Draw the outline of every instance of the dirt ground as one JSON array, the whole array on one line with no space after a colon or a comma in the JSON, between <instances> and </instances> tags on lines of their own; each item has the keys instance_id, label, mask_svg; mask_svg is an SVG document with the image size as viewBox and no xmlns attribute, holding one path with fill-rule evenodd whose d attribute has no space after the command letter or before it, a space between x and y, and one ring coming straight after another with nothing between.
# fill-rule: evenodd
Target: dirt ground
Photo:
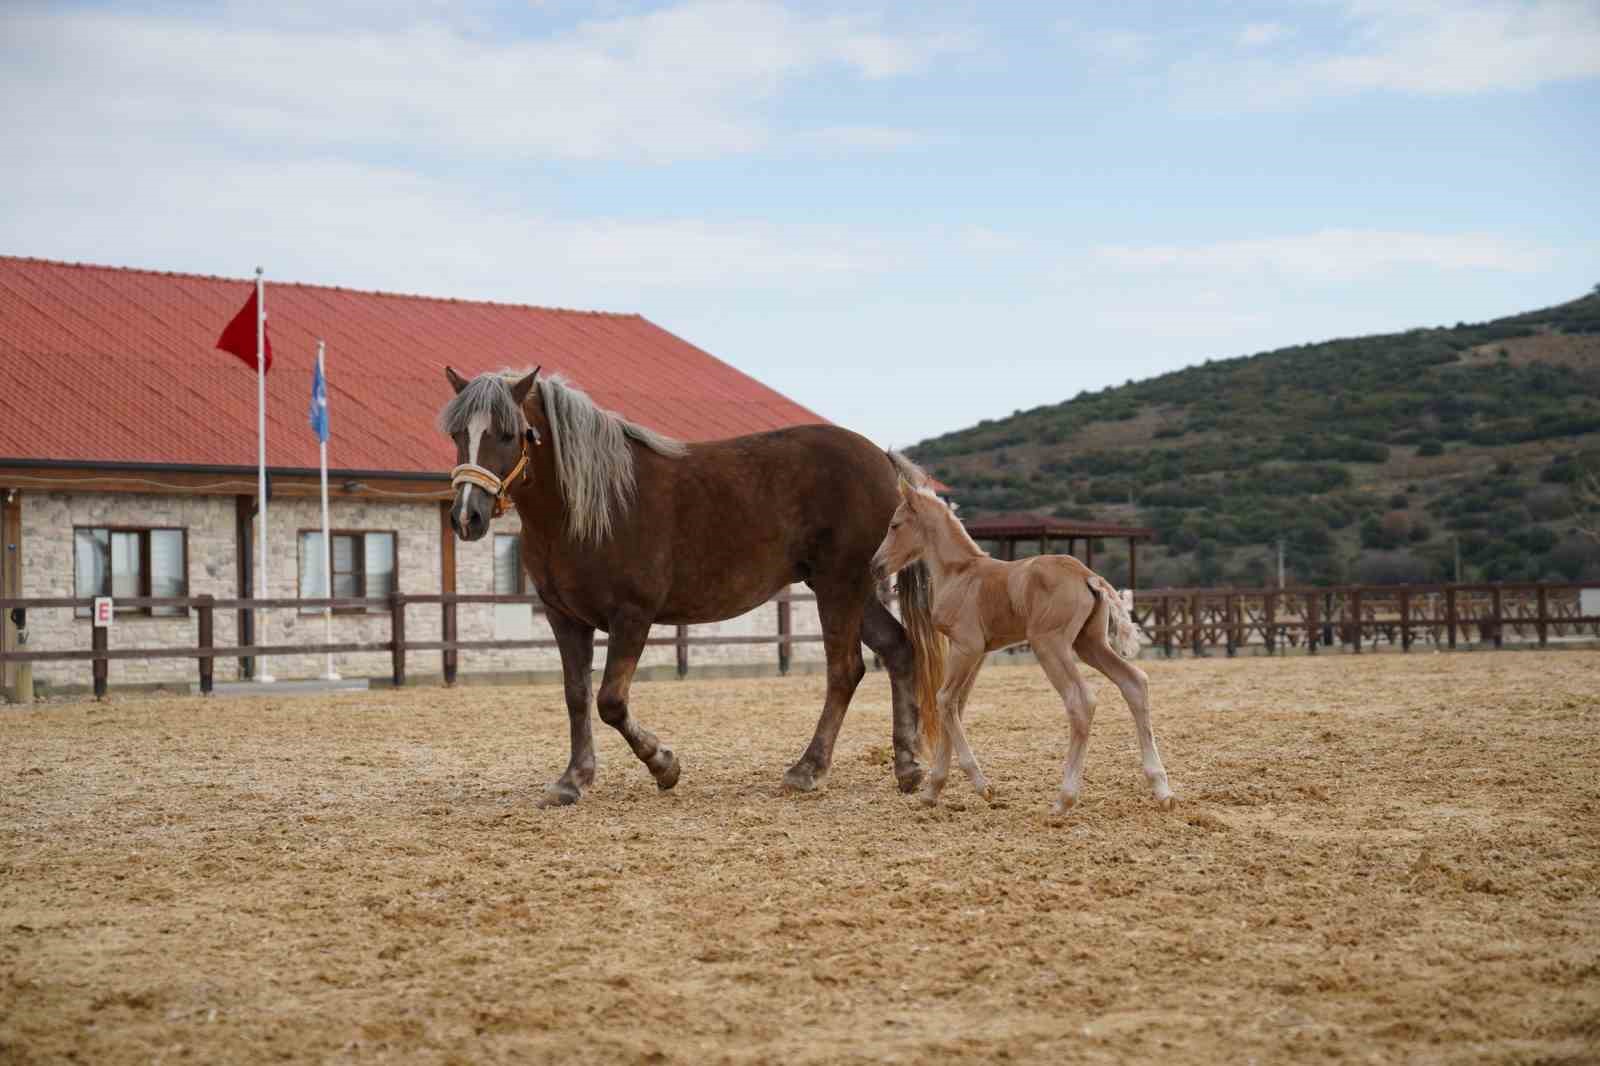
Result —
<instances>
[{"instance_id":1,"label":"dirt ground","mask_svg":"<svg viewBox=\"0 0 1600 1066\"><path fill-rule=\"evenodd\" d=\"M558 688L474 688L247 699L152 698L0 709L0 1062L1008 1062L1600 1062L1600 652L1507 652L1151 662L1156 730L1181 804L1165 814L1150 803L1125 706L1103 678L1082 806L1062 821L1047 817L1066 743L1065 717L1037 667L992 667L977 683L968 734L1000 794L990 808L953 776L943 808L928 811L892 787L887 680L870 673L845 724L827 790L807 797L782 794L780 774L808 740L823 693L820 677L638 684L633 708L683 758L682 784L663 795L613 732L598 724L598 782L578 808L539 811L532 803L566 762L567 730Z\"/></svg>"}]
</instances>

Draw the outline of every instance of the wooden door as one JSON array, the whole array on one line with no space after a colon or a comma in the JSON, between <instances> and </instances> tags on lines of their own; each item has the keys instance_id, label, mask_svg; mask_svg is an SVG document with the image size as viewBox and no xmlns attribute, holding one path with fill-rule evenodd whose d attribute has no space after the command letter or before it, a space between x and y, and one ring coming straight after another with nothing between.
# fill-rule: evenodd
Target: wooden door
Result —
<instances>
[{"instance_id":1,"label":"wooden door","mask_svg":"<svg viewBox=\"0 0 1600 1066\"><path fill-rule=\"evenodd\" d=\"M10 491L0 486L0 599L22 596L21 575L21 494L17 493L13 498ZM0 611L0 651L11 651L17 648L16 634L8 610ZM7 663L0 666L0 690L9 693L15 682L16 664Z\"/></svg>"}]
</instances>

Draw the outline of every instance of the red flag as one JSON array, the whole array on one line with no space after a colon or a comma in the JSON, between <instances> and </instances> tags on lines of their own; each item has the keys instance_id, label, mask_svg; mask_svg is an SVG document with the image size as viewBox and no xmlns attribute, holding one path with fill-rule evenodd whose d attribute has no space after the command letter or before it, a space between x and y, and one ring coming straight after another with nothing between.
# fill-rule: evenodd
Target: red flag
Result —
<instances>
[{"instance_id":1,"label":"red flag","mask_svg":"<svg viewBox=\"0 0 1600 1066\"><path fill-rule=\"evenodd\" d=\"M226 326L216 343L216 348L234 355L253 369L256 367L257 342L257 293L253 288L250 297L242 308ZM272 364L272 351L270 338L263 320L262 333L264 353L264 372L270 372Z\"/></svg>"}]
</instances>

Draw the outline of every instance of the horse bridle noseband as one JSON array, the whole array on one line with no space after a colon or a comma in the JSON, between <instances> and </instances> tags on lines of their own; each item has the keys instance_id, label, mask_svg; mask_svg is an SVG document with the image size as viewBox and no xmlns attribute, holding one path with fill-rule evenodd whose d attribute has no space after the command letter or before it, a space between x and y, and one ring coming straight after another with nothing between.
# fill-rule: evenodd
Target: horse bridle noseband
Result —
<instances>
[{"instance_id":1,"label":"horse bridle noseband","mask_svg":"<svg viewBox=\"0 0 1600 1066\"><path fill-rule=\"evenodd\" d=\"M474 463L462 463L453 468L451 475L452 491L457 490L464 484L476 485L486 491L494 500L493 518L498 518L509 510L513 504L507 494L518 480L526 477L530 459L529 444L542 445L542 437L535 428L529 425L522 436L521 453L517 462L503 479L487 469Z\"/></svg>"}]
</instances>

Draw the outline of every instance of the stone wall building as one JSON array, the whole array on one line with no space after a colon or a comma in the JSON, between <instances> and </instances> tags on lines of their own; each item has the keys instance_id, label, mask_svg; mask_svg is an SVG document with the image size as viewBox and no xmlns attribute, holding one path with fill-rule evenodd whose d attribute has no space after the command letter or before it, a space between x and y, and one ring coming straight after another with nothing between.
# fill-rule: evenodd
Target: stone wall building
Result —
<instances>
[{"instance_id":1,"label":"stone wall building","mask_svg":"<svg viewBox=\"0 0 1600 1066\"><path fill-rule=\"evenodd\" d=\"M254 586L256 519L255 373L251 367L213 348L220 331L254 289L249 281L0 257L0 597L251 596ZM603 407L689 442L824 420L714 357L636 315L606 314L269 283L265 299L274 359L267 381L269 597L327 596L321 566L318 443L306 420L317 339L326 339L331 432L329 485L335 595L532 592L517 562L515 511L497 520L492 535L472 544L454 539L446 514L454 447L432 424L449 391L444 365L466 373L535 363L577 382ZM241 611L215 612L215 645L317 643L330 625L334 643L388 640L389 612L303 612L279 607L254 620ZM194 647L198 638L194 611L119 608L109 638L111 648ZM531 607L486 603L458 607L458 636L462 640L549 639L549 626ZM556 671L560 656L550 649L461 651L459 673L467 681ZM35 609L26 620L28 650L89 649L92 623L83 609ZM113 659L110 684L188 684L198 677L193 659ZM216 659L217 680L234 680L262 667L277 678L316 677L326 660L315 653L264 660ZM776 668L774 644L694 647L692 663ZM692 628L695 634L769 634L777 631L776 607L769 605L726 623ZM345 677L386 678L391 670L388 652L338 654L334 667ZM34 681L58 689L90 685L91 664L36 663ZM407 607L407 640L442 640L442 610L433 604ZM813 604L801 601L792 610L794 633L819 632ZM411 677L441 674L441 652L412 654ZM641 666L675 666L674 647L651 646ZM9 617L0 622L0 648L15 650L18 632ZM795 661L820 659L820 643L795 646ZM17 669L8 665L1 680L9 692Z\"/></svg>"}]
</instances>

